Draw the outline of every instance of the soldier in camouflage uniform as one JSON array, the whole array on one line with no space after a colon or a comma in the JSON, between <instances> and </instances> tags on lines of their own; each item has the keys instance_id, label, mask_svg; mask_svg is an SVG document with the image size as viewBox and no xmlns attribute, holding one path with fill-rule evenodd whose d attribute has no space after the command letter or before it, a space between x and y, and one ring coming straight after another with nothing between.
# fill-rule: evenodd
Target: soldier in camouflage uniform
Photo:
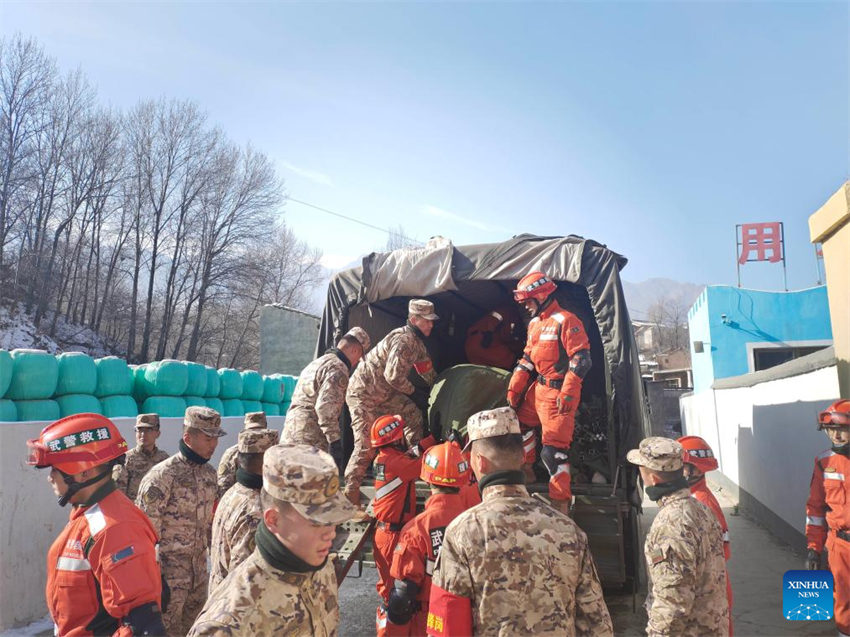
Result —
<instances>
[{"instance_id":1,"label":"soldier in camouflage uniform","mask_svg":"<svg viewBox=\"0 0 850 637\"><path fill-rule=\"evenodd\" d=\"M378 417L385 414L400 414L406 423L405 435L411 447L423 437L423 410L427 410L429 390L416 388L407 377L413 368L430 388L436 376L424 342L431 332L434 322L439 318L434 312L434 304L426 300L412 299L408 307L408 320L405 326L393 330L367 355L352 377L345 399L351 413L354 448L345 471L345 495L355 504L360 504L360 487L366 472L376 455L370 444L370 428Z\"/></svg>"},{"instance_id":2,"label":"soldier in camouflage uniform","mask_svg":"<svg viewBox=\"0 0 850 637\"><path fill-rule=\"evenodd\" d=\"M221 499L216 509L213 522L210 555L211 569L209 587L210 592L239 564L251 554L255 547L254 534L263 514L260 499L260 490L262 486L262 470L264 453L270 447L278 443L280 434L275 430L261 429L241 431L238 438L238 468L236 474L236 483Z\"/></svg>"},{"instance_id":3,"label":"soldier in camouflage uniform","mask_svg":"<svg viewBox=\"0 0 850 637\"><path fill-rule=\"evenodd\" d=\"M357 510L339 492L338 470L330 455L313 446L284 444L267 449L263 463L263 488L261 492L263 519L256 532L256 549L243 563L236 567L213 592L189 633L190 637L227 635L251 637L258 635L311 635L319 637L331 637L337 634L339 621L338 590L333 563L328 558L335 532L336 525L351 518Z\"/></svg>"},{"instance_id":4,"label":"soldier in camouflage uniform","mask_svg":"<svg viewBox=\"0 0 850 637\"><path fill-rule=\"evenodd\" d=\"M475 413L467 422L471 451L470 464L479 481L483 502L456 517L446 529L432 581L427 627L428 635L526 635L541 634L613 636L613 628L585 533L567 516L531 497L524 485L522 436L515 412L509 406Z\"/></svg>"},{"instance_id":5,"label":"soldier in camouflage uniform","mask_svg":"<svg viewBox=\"0 0 850 637\"><path fill-rule=\"evenodd\" d=\"M160 539L160 557L163 574L171 590L171 599L163 618L167 635L185 635L206 600L208 580L207 559L213 513L218 491L215 471L208 463L216 448L219 437L225 435L218 412L206 407L189 407L185 412L183 435L179 445L179 452L154 467L142 480L136 503L149 518Z\"/></svg>"},{"instance_id":6,"label":"soldier in camouflage uniform","mask_svg":"<svg viewBox=\"0 0 850 637\"><path fill-rule=\"evenodd\" d=\"M117 485L131 500L135 500L142 479L153 466L169 457L167 452L156 447L156 441L160 435L160 422L158 414L149 413L137 415L135 429L137 446L126 454L126 459L123 465L116 465L113 470L113 479Z\"/></svg>"},{"instance_id":7,"label":"soldier in camouflage uniform","mask_svg":"<svg viewBox=\"0 0 850 637\"><path fill-rule=\"evenodd\" d=\"M219 488L219 498L236 482L238 444L235 444L224 451L218 465L217 472L217 480ZM263 430L267 429L267 421L265 412L250 412L245 414L244 421L243 431L256 430Z\"/></svg>"},{"instance_id":8,"label":"soldier in camouflage uniform","mask_svg":"<svg viewBox=\"0 0 850 637\"><path fill-rule=\"evenodd\" d=\"M647 635L652 636L698 637L704 635L728 636L729 632L729 609L726 591L726 571L721 527L709 508L690 496L689 487L683 473L683 448L677 441L661 437L649 437L640 442L639 448L628 451L627 460L639 466L647 496L658 503L659 509L645 540L645 555L649 578L649 591L646 603L648 615Z\"/></svg>"},{"instance_id":9,"label":"soldier in camouflage uniform","mask_svg":"<svg viewBox=\"0 0 850 637\"><path fill-rule=\"evenodd\" d=\"M344 403L350 375L370 346L370 339L366 331L359 327L354 327L341 338L336 347L331 349L308 365L299 376L286 417L282 439L287 443L312 445L330 453L339 467L343 465L343 452L339 420Z\"/></svg>"}]
</instances>

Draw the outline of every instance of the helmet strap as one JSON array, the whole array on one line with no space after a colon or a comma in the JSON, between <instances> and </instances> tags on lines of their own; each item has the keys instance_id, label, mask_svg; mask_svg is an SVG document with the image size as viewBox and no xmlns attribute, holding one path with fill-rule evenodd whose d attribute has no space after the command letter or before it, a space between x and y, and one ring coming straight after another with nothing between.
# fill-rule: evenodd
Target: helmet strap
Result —
<instances>
[{"instance_id":1,"label":"helmet strap","mask_svg":"<svg viewBox=\"0 0 850 637\"><path fill-rule=\"evenodd\" d=\"M536 299L531 299L536 302L536 307L535 311L531 314L531 318L534 318L538 316L552 303L553 299L553 294L550 294L546 299L541 302Z\"/></svg>"},{"instance_id":2,"label":"helmet strap","mask_svg":"<svg viewBox=\"0 0 850 637\"><path fill-rule=\"evenodd\" d=\"M92 478L83 482L76 482L72 475L67 474L57 469L68 487L65 493L57 499L58 504L62 507L66 506L72 497L82 489L96 483L111 473L112 469L111 462L104 471Z\"/></svg>"},{"instance_id":3,"label":"helmet strap","mask_svg":"<svg viewBox=\"0 0 850 637\"><path fill-rule=\"evenodd\" d=\"M689 487L697 485L699 482L705 479L705 474L699 475L695 475L693 474L687 477L687 482Z\"/></svg>"}]
</instances>

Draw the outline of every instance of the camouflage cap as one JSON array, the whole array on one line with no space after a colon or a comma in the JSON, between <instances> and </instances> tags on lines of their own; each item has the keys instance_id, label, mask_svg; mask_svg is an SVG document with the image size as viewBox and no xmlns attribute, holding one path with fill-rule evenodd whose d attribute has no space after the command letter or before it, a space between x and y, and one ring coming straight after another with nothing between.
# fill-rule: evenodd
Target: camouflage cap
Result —
<instances>
[{"instance_id":1,"label":"camouflage cap","mask_svg":"<svg viewBox=\"0 0 850 637\"><path fill-rule=\"evenodd\" d=\"M369 336L365 329L361 327L353 327L342 336L355 340L361 345L364 354L370 349L371 341Z\"/></svg>"},{"instance_id":2,"label":"camouflage cap","mask_svg":"<svg viewBox=\"0 0 850 637\"><path fill-rule=\"evenodd\" d=\"M434 304L430 301L422 299L410 299L408 306L408 312L409 316L418 316L425 319L434 321L439 319L438 315L435 312Z\"/></svg>"},{"instance_id":3,"label":"camouflage cap","mask_svg":"<svg viewBox=\"0 0 850 637\"><path fill-rule=\"evenodd\" d=\"M249 412L245 414L244 421L244 430L250 430L267 429L267 421L265 412Z\"/></svg>"},{"instance_id":4,"label":"camouflage cap","mask_svg":"<svg viewBox=\"0 0 850 637\"><path fill-rule=\"evenodd\" d=\"M313 446L297 444L281 444L269 448L264 455L263 468L263 487L274 498L291 504L303 517L320 524L338 524L354 517L359 510L340 492L338 469L332 457L327 453Z\"/></svg>"},{"instance_id":5,"label":"camouflage cap","mask_svg":"<svg viewBox=\"0 0 850 637\"><path fill-rule=\"evenodd\" d=\"M208 407L193 406L186 409L184 417L184 425L191 428L199 430L210 436L220 437L226 435L226 432L221 429L221 415L215 410Z\"/></svg>"},{"instance_id":6,"label":"camouflage cap","mask_svg":"<svg viewBox=\"0 0 850 637\"><path fill-rule=\"evenodd\" d=\"M679 442L665 437L648 437L641 441L638 449L632 449L627 454L627 460L636 465L643 466L655 471L674 471L683 468L683 448Z\"/></svg>"},{"instance_id":7,"label":"camouflage cap","mask_svg":"<svg viewBox=\"0 0 850 637\"><path fill-rule=\"evenodd\" d=\"M279 431L268 429L252 429L240 432L238 438L237 451L240 453L262 453L279 442Z\"/></svg>"},{"instance_id":8,"label":"camouflage cap","mask_svg":"<svg viewBox=\"0 0 850 637\"><path fill-rule=\"evenodd\" d=\"M160 418L158 414L154 413L137 414L135 428L149 428L160 429Z\"/></svg>"},{"instance_id":9,"label":"camouflage cap","mask_svg":"<svg viewBox=\"0 0 850 637\"><path fill-rule=\"evenodd\" d=\"M485 438L521 433L519 422L516 413L511 407L506 406L489 410L479 411L468 418L467 425L468 441L465 450L473 441Z\"/></svg>"}]
</instances>

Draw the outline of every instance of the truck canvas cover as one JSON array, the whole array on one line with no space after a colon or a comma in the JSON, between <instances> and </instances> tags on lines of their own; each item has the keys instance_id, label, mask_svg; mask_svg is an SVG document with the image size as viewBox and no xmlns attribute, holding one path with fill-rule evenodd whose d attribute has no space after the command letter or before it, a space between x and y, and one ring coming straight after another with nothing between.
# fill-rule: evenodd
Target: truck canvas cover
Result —
<instances>
[{"instance_id":1,"label":"truck canvas cover","mask_svg":"<svg viewBox=\"0 0 850 637\"><path fill-rule=\"evenodd\" d=\"M582 403L588 393L605 396L615 440L611 448L613 464L622 465L627 451L637 446L646 428L637 350L619 275L628 260L599 243L576 236L542 237L524 234L502 243L457 246L438 236L424 247L369 254L363 258L362 266L339 272L331 279L319 334L317 354L326 351L350 327L363 326L374 343L405 322L409 298L427 298L434 302L440 318L427 345L438 373L466 361L463 346L467 328L481 316L501 304L513 303L512 291L519 279L530 271L541 270L560 285L556 295L561 306L580 316L590 337L593 367L584 384Z\"/></svg>"}]
</instances>

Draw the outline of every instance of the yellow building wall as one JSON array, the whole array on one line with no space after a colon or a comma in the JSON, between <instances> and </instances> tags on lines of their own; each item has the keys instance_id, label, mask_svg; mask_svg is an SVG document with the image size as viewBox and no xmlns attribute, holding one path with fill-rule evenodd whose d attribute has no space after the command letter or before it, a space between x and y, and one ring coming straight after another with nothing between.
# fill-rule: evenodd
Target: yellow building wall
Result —
<instances>
[{"instance_id":1,"label":"yellow building wall","mask_svg":"<svg viewBox=\"0 0 850 637\"><path fill-rule=\"evenodd\" d=\"M838 373L841 398L850 399L850 182L846 182L817 212L809 217L810 238L813 243L820 242L823 247L824 261L835 352L838 363Z\"/></svg>"}]
</instances>

